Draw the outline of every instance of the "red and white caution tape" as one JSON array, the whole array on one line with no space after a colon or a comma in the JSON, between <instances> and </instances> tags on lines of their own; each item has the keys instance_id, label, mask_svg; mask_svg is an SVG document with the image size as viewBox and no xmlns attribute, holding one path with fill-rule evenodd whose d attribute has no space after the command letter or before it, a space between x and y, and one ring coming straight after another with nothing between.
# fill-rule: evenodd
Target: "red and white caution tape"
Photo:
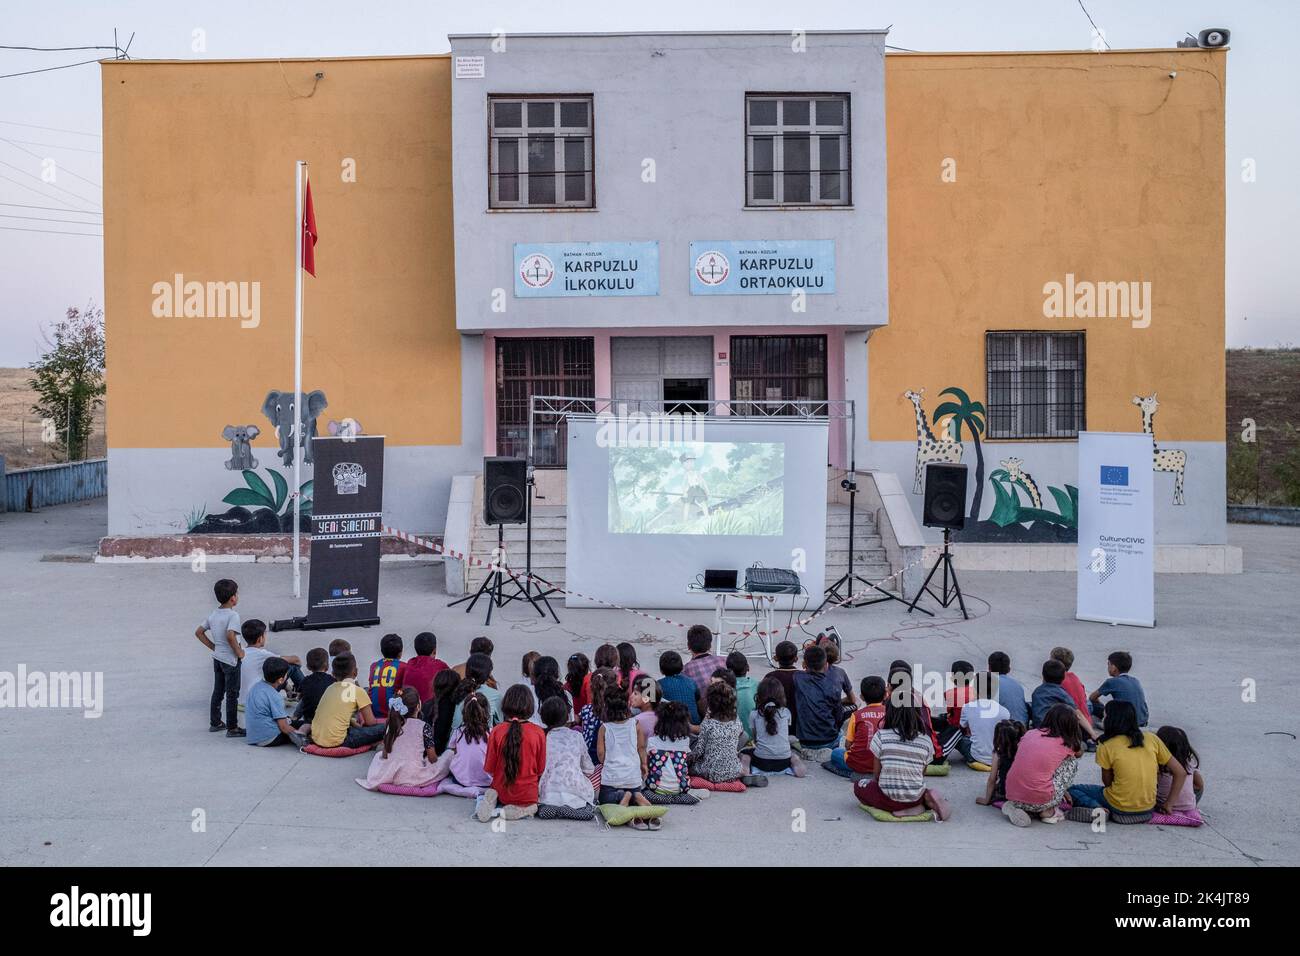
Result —
<instances>
[{"instance_id":1,"label":"red and white caution tape","mask_svg":"<svg viewBox=\"0 0 1300 956\"><path fill-rule=\"evenodd\" d=\"M388 526L382 526L382 534L490 571L501 571L524 587L529 580L550 591L573 596L611 609L623 611L655 622L686 629L691 625L640 610L616 604L591 595L557 586L538 576L515 571L507 566L492 564L428 539ZM830 611L853 603L917 566L924 564L934 547L926 547L919 559L839 601L834 602L806 617L771 631L756 629L721 632L720 636L746 638L751 636L768 637L783 636L791 630L802 628Z\"/></svg>"}]
</instances>

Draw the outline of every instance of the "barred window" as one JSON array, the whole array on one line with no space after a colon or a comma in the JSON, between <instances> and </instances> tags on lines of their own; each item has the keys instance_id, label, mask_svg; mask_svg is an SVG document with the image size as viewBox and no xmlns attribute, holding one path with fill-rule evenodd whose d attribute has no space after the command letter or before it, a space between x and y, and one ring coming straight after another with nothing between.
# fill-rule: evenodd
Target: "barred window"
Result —
<instances>
[{"instance_id":1,"label":"barred window","mask_svg":"<svg viewBox=\"0 0 1300 956\"><path fill-rule=\"evenodd\" d=\"M778 94L749 94L746 99L746 202L748 206L815 205L847 205L850 201L850 178L849 95L843 94L782 95Z\"/></svg>"},{"instance_id":2,"label":"barred window","mask_svg":"<svg viewBox=\"0 0 1300 956\"><path fill-rule=\"evenodd\" d=\"M489 100L489 208L594 207L593 154L592 96L548 97L492 96Z\"/></svg>"},{"instance_id":3,"label":"barred window","mask_svg":"<svg viewBox=\"0 0 1300 956\"><path fill-rule=\"evenodd\" d=\"M1054 333L1044 332L990 332L986 334L987 408L987 439L1074 438L1085 428L1085 338L1083 332Z\"/></svg>"},{"instance_id":4,"label":"barred window","mask_svg":"<svg viewBox=\"0 0 1300 956\"><path fill-rule=\"evenodd\" d=\"M496 339L496 379L497 455L525 457L528 452L530 402L533 395L583 398L594 397L594 339L588 337L523 338L504 337ZM563 417L539 414L534 422L534 467L561 468L567 464L567 437Z\"/></svg>"},{"instance_id":5,"label":"barred window","mask_svg":"<svg viewBox=\"0 0 1300 956\"><path fill-rule=\"evenodd\" d=\"M745 401L825 401L827 397L827 352L826 337L819 335L775 335L771 336L732 336L730 340L731 398L736 403L731 410L734 415L794 415L794 409L779 405L765 406L746 406Z\"/></svg>"}]
</instances>

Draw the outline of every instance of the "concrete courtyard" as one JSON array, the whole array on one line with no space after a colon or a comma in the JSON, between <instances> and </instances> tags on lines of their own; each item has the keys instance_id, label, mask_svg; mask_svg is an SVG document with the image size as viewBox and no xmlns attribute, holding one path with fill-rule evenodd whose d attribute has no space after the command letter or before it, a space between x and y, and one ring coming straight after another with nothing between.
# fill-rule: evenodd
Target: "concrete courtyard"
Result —
<instances>
[{"instance_id":1,"label":"concrete courtyard","mask_svg":"<svg viewBox=\"0 0 1300 956\"><path fill-rule=\"evenodd\" d=\"M1298 718L1293 689L1300 617L1300 529L1229 526L1229 541L1245 549L1245 573L1237 576L1157 575L1157 629L1129 629L1074 621L1074 576L1060 573L967 573L962 577L974 619L909 617L899 604L830 613L850 652L845 665L854 683L901 657L935 671L961 657L981 665L992 649L1009 651L1015 676L1031 689L1049 648L1061 643L1075 650L1076 670L1090 691L1104 678L1108 651L1131 649L1151 706L1151 729L1168 722L1185 728L1200 754L1207 785L1202 829L1110 826L1103 834L1075 822L1015 829L995 810L974 805L986 778L957 764L949 777L931 781L956 807L947 824L877 824L856 807L850 783L815 766L804 780L783 777L747 794L719 794L695 808L673 808L657 834L578 823L521 821L500 831L470 820L471 802L448 796L420 800L367 793L352 781L365 773L369 756L334 761L281 748L263 752L206 731L212 664L192 631L212 607L212 582L233 576L241 585L240 616L270 620L299 614L288 564L212 563L200 574L185 564L96 564L88 562L106 519L104 500L0 517L0 671L103 671L103 716L88 720L79 709L0 709L0 865L317 865L341 861L395 864L558 864L1139 865L1294 865L1300 862ZM531 648L563 659L607 641L632 640L652 674L662 649L684 649L684 631L619 611L559 611L562 624L546 626L526 606L509 606L485 632L481 610L447 609L440 565L414 562L383 565L380 628L270 634L271 649L300 655L338 635L350 640L361 663L374 660L381 634L394 630L408 640L426 628L438 634L440 658L461 662L471 638L486 632L496 643L497 674L504 687L516 677L521 654ZM1086 756L1077 782L1098 782L1099 770ZM755 643L749 650L756 676L764 671Z\"/></svg>"}]
</instances>

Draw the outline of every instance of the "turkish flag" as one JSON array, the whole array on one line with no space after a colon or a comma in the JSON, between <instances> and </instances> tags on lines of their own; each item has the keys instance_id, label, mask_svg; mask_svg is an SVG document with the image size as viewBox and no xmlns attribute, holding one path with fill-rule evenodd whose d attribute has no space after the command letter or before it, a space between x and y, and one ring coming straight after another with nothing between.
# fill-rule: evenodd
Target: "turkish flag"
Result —
<instances>
[{"instance_id":1,"label":"turkish flag","mask_svg":"<svg viewBox=\"0 0 1300 956\"><path fill-rule=\"evenodd\" d=\"M309 180L307 184L302 229L302 262L304 270L315 277L314 250L318 235L315 219L310 184Z\"/></svg>"}]
</instances>

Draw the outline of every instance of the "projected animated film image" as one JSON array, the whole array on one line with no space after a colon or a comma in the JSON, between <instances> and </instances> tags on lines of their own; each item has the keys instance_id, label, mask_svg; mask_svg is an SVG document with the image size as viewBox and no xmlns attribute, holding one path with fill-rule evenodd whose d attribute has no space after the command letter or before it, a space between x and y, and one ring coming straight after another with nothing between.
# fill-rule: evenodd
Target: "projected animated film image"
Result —
<instances>
[{"instance_id":1,"label":"projected animated film image","mask_svg":"<svg viewBox=\"0 0 1300 956\"><path fill-rule=\"evenodd\" d=\"M784 506L784 443L681 442L642 447L610 447L608 532L625 534L774 535L783 534Z\"/></svg>"}]
</instances>

